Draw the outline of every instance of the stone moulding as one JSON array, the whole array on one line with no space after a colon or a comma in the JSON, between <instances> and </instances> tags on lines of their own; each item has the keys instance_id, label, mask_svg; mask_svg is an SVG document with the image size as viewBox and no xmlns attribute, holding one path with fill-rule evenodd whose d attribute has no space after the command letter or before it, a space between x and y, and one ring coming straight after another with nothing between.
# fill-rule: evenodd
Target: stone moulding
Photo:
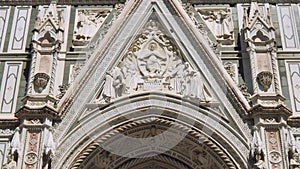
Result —
<instances>
[{"instance_id":1,"label":"stone moulding","mask_svg":"<svg viewBox=\"0 0 300 169\"><path fill-rule=\"evenodd\" d=\"M227 167L231 169L236 168L233 161L232 160L220 147L210 140L197 131L178 123L164 119L150 117L150 118L146 119L142 119L119 127L107 133L93 142L84 149L77 157L73 162L70 168L73 169L80 167L81 165L88 156L93 153L94 150L99 149L99 146L111 137L112 137L116 134L123 132L130 129L130 128L138 126L142 124L146 124L150 122L155 122L159 124L163 124L168 126L175 125L177 126L175 127L180 129L178 130L183 130L189 133L189 135L196 138L206 145L213 151L221 157L221 158Z\"/></svg>"}]
</instances>

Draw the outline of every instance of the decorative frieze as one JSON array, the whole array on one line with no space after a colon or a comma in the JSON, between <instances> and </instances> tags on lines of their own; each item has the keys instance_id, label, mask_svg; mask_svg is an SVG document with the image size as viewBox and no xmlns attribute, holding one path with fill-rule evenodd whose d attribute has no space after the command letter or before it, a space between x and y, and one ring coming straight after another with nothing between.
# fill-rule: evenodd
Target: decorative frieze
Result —
<instances>
[{"instance_id":1,"label":"decorative frieze","mask_svg":"<svg viewBox=\"0 0 300 169\"><path fill-rule=\"evenodd\" d=\"M12 27L11 34L8 47L8 52L25 52L27 38L28 32L31 13L32 7L18 6L15 8L14 14Z\"/></svg>"},{"instance_id":2,"label":"decorative frieze","mask_svg":"<svg viewBox=\"0 0 300 169\"><path fill-rule=\"evenodd\" d=\"M19 89L19 85L21 76L22 68L22 62L6 62L5 65L4 70L1 87L0 98L0 105L1 105L0 109L2 113L14 113L15 111L18 93Z\"/></svg>"}]
</instances>

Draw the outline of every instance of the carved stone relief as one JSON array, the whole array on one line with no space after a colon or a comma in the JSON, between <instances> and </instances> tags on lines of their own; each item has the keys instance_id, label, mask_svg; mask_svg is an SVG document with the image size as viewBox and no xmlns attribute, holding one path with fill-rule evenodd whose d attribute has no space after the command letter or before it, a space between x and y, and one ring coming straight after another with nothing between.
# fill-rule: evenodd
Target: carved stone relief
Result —
<instances>
[{"instance_id":1,"label":"carved stone relief","mask_svg":"<svg viewBox=\"0 0 300 169\"><path fill-rule=\"evenodd\" d=\"M227 72L236 83L238 82L238 77L237 68L237 64L235 64L231 62L225 62L224 65L224 67Z\"/></svg>"},{"instance_id":2,"label":"carved stone relief","mask_svg":"<svg viewBox=\"0 0 300 169\"><path fill-rule=\"evenodd\" d=\"M36 90L40 93L44 90L49 81L49 77L50 79L49 75L48 75L45 73L37 73L34 77L34 84L36 88Z\"/></svg>"},{"instance_id":3,"label":"carved stone relief","mask_svg":"<svg viewBox=\"0 0 300 169\"><path fill-rule=\"evenodd\" d=\"M229 8L202 8L197 10L209 28L215 36L220 43L224 45L229 45L233 44L233 33L234 27L233 22L231 9Z\"/></svg>"},{"instance_id":4,"label":"carved stone relief","mask_svg":"<svg viewBox=\"0 0 300 169\"><path fill-rule=\"evenodd\" d=\"M267 71L263 71L259 73L258 72L257 79L257 80L259 84L265 92L269 89L272 83L273 75L271 72Z\"/></svg>"},{"instance_id":5,"label":"carved stone relief","mask_svg":"<svg viewBox=\"0 0 300 169\"><path fill-rule=\"evenodd\" d=\"M103 91L100 100L107 102L118 97L136 92L156 90L182 95L187 98L203 101L209 101L209 97L205 90L202 78L200 72L194 70L188 62L185 62L180 53L169 37L161 31L161 27L159 23L151 19L146 25L142 33L138 36L133 44L123 58L123 60L114 68L107 72Z\"/></svg>"},{"instance_id":6,"label":"carved stone relief","mask_svg":"<svg viewBox=\"0 0 300 169\"><path fill-rule=\"evenodd\" d=\"M243 84L239 84L238 86L240 90L245 97L249 102L251 96L251 95L252 94L248 93L248 88L246 84L247 83L241 83Z\"/></svg>"},{"instance_id":7,"label":"carved stone relief","mask_svg":"<svg viewBox=\"0 0 300 169\"><path fill-rule=\"evenodd\" d=\"M213 50L215 54L219 56L220 54L220 44L217 42L211 40L208 36L207 28L206 28L204 23L201 23L196 19L195 14L196 12L193 6L189 3L184 3L186 4L183 4L186 11L189 16L199 31L204 37L207 41L209 45Z\"/></svg>"},{"instance_id":8,"label":"carved stone relief","mask_svg":"<svg viewBox=\"0 0 300 169\"><path fill-rule=\"evenodd\" d=\"M76 46L83 46L87 45L96 33L103 23L108 15L109 15L110 11L109 9L103 9L100 8L96 9L78 9L77 11L77 15L75 21L74 33L73 40L73 45Z\"/></svg>"}]
</instances>

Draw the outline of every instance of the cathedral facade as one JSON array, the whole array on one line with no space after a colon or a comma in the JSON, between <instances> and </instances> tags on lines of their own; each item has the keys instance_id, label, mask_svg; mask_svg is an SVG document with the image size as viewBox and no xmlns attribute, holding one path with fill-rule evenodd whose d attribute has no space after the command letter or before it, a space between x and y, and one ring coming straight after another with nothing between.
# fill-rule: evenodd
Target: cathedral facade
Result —
<instances>
[{"instance_id":1,"label":"cathedral facade","mask_svg":"<svg viewBox=\"0 0 300 169\"><path fill-rule=\"evenodd\" d=\"M193 0L80 0L42 1L2 0L0 7L0 168L7 169L183 169L300 169L300 1L293 1Z\"/></svg>"}]
</instances>

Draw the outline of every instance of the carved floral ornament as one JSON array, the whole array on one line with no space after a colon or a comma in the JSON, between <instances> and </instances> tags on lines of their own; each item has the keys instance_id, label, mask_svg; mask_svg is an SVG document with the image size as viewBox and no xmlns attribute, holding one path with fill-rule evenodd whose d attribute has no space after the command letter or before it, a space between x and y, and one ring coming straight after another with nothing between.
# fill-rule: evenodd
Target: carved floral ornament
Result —
<instances>
[{"instance_id":1,"label":"carved floral ornament","mask_svg":"<svg viewBox=\"0 0 300 169\"><path fill-rule=\"evenodd\" d=\"M203 101L209 101L210 98L206 92L201 75L191 67L189 63L184 61L179 51L168 36L162 31L161 26L156 20L149 20L144 29L131 46L119 64L111 70L107 72L103 91L98 101L103 102L109 102L111 100L121 96L143 91L162 91L181 95L188 98Z\"/></svg>"}]
</instances>

